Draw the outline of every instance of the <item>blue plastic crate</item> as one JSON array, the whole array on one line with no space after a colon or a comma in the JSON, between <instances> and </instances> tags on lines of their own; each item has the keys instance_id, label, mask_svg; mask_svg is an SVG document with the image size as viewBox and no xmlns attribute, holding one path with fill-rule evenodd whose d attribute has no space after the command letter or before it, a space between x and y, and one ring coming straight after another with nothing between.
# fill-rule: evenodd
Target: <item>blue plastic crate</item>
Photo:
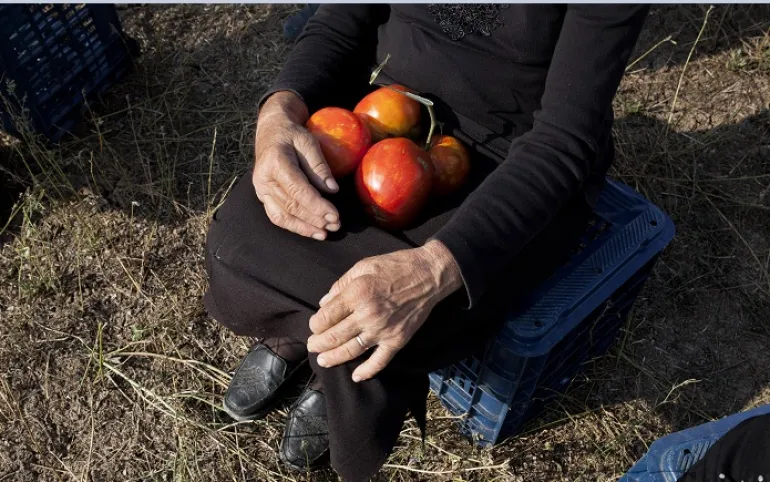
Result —
<instances>
[{"instance_id":1,"label":"blue plastic crate","mask_svg":"<svg viewBox=\"0 0 770 482\"><path fill-rule=\"evenodd\" d=\"M509 314L499 335L479 355L432 373L430 377L431 388L450 412L462 417L459 422L461 431L483 446L491 445L519 431L525 423L538 414L549 399L564 391L586 361L605 354L615 340L659 254L674 236L674 223L658 208L628 187L610 180L599 198L594 217L570 261L533 292Z\"/></svg>"},{"instance_id":2,"label":"blue plastic crate","mask_svg":"<svg viewBox=\"0 0 770 482\"><path fill-rule=\"evenodd\" d=\"M23 119L36 131L56 142L75 125L85 105L85 99L102 93L125 73L131 64L131 57L138 53L137 43L124 35L114 6L106 4L77 5L71 4L2 4L0 10L0 119L5 130L15 134L20 133L16 119Z\"/></svg>"},{"instance_id":3,"label":"blue plastic crate","mask_svg":"<svg viewBox=\"0 0 770 482\"><path fill-rule=\"evenodd\" d=\"M696 463L703 458L706 453L715 443L732 429L744 421L757 416L770 414L770 404L736 414L680 432L663 437L651 445L647 454L643 457L618 482L675 482L680 478Z\"/></svg>"}]
</instances>

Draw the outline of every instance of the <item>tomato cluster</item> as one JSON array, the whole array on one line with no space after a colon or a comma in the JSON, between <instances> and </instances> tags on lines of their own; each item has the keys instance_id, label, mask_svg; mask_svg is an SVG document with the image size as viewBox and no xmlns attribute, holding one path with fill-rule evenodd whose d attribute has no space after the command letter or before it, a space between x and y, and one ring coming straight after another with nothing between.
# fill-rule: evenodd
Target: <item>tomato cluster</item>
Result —
<instances>
[{"instance_id":1,"label":"tomato cluster","mask_svg":"<svg viewBox=\"0 0 770 482\"><path fill-rule=\"evenodd\" d=\"M352 111L337 107L324 107L310 117L306 126L318 141L335 179L354 174L356 189L366 211L377 224L386 228L397 229L406 227L415 220L431 196L442 197L456 191L465 181L470 170L470 159L467 149L455 137L440 135L431 140L426 150L412 140L419 134L421 104L403 93L409 91L399 84L378 88L363 98Z\"/></svg>"}]
</instances>

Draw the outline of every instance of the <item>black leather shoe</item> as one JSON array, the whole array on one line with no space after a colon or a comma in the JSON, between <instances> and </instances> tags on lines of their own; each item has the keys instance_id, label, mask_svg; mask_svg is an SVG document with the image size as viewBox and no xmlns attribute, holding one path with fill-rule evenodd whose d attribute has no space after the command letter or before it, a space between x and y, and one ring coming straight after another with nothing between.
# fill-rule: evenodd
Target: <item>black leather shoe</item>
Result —
<instances>
[{"instance_id":1,"label":"black leather shoe","mask_svg":"<svg viewBox=\"0 0 770 482\"><path fill-rule=\"evenodd\" d=\"M264 416L278 399L281 391L287 384L290 378L306 363L307 359L297 362L288 362L274 353L265 345L257 343L242 360L235 372L224 396L224 410L234 419L238 421L255 420Z\"/></svg>"},{"instance_id":2,"label":"black leather shoe","mask_svg":"<svg viewBox=\"0 0 770 482\"><path fill-rule=\"evenodd\" d=\"M311 389L306 389L297 401L290 412L279 451L280 460L289 468L298 471L306 471L321 464L328 457L329 445L328 430L325 397L321 392Z\"/></svg>"}]
</instances>

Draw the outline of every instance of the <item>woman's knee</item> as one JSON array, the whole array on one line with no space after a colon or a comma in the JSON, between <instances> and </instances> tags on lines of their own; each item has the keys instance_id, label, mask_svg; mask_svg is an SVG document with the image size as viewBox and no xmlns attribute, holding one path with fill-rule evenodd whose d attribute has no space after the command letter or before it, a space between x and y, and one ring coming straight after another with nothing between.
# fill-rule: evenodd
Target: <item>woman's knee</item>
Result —
<instances>
[{"instance_id":1,"label":"woman's knee","mask_svg":"<svg viewBox=\"0 0 770 482\"><path fill-rule=\"evenodd\" d=\"M206 243L207 253L213 255L221 245L226 238L229 230L229 227L227 222L221 219L220 213L219 209L213 214L211 222L209 225L206 237Z\"/></svg>"},{"instance_id":2,"label":"woman's knee","mask_svg":"<svg viewBox=\"0 0 770 482\"><path fill-rule=\"evenodd\" d=\"M237 182L222 204L214 212L207 232L206 243L208 252L215 255L228 238L248 235L248 231L254 220L258 218L255 214L260 207L252 186L250 172Z\"/></svg>"}]
</instances>

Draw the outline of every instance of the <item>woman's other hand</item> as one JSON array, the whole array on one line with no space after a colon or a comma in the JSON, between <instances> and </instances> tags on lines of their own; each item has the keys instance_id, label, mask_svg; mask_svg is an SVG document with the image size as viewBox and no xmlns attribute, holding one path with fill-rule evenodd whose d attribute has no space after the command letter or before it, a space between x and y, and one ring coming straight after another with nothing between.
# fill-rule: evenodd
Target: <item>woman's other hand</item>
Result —
<instances>
[{"instance_id":1,"label":"woman's other hand","mask_svg":"<svg viewBox=\"0 0 770 482\"><path fill-rule=\"evenodd\" d=\"M256 130L255 159L252 181L258 199L263 203L267 216L274 225L304 236L320 240L326 239L327 231L337 231L340 226L339 213L333 204L321 196L320 192L333 193L339 189L324 158L316 139L304 126L309 116L306 105L295 93L282 91L270 96L265 102L260 112Z\"/></svg>"},{"instance_id":2,"label":"woman's other hand","mask_svg":"<svg viewBox=\"0 0 770 482\"><path fill-rule=\"evenodd\" d=\"M309 324L313 334L308 340L308 351L318 353L318 366L329 367L339 365L359 357L370 348L376 347L371 356L354 371L353 380L357 382L371 378L386 367L400 349L404 347L424 322L436 304L463 285L461 275L453 256L443 244L437 241L430 241L423 247L399 251L361 260L334 284L328 294L321 299L319 311L310 318Z\"/></svg>"}]
</instances>

